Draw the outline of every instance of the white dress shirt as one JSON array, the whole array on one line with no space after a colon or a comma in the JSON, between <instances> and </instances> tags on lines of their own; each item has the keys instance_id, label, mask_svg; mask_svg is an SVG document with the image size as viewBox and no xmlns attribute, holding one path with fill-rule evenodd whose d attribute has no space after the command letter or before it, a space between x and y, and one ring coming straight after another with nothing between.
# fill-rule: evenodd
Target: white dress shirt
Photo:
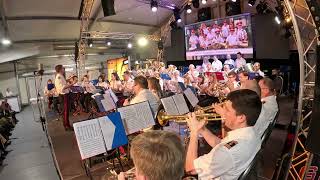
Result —
<instances>
[{"instance_id":1,"label":"white dress shirt","mask_svg":"<svg viewBox=\"0 0 320 180\"><path fill-rule=\"evenodd\" d=\"M235 67L235 63L233 59L228 59L224 62L224 64L233 65L231 66Z\"/></svg>"},{"instance_id":2,"label":"white dress shirt","mask_svg":"<svg viewBox=\"0 0 320 180\"><path fill-rule=\"evenodd\" d=\"M238 178L244 171L249 165L259 150L261 146L260 140L257 137L256 133L253 127L246 127L230 131L225 138L221 140L221 143L217 144L209 153L199 157L194 161L194 165L195 169L198 173L199 179L204 180L237 180Z\"/></svg>"},{"instance_id":3,"label":"white dress shirt","mask_svg":"<svg viewBox=\"0 0 320 180\"><path fill-rule=\"evenodd\" d=\"M260 138L268 127L270 123L272 123L278 111L278 104L276 98L277 97L273 95L263 98L262 101L264 102L262 106L261 112L257 121L255 125L254 126L255 130Z\"/></svg>"},{"instance_id":4,"label":"white dress shirt","mask_svg":"<svg viewBox=\"0 0 320 180\"><path fill-rule=\"evenodd\" d=\"M150 105L153 115L156 113L160 104L160 102L158 98L148 89L142 89L130 102L130 104L134 104L146 101L148 101Z\"/></svg>"},{"instance_id":5,"label":"white dress shirt","mask_svg":"<svg viewBox=\"0 0 320 180\"><path fill-rule=\"evenodd\" d=\"M241 57L242 58L238 59L235 60L236 68L239 68L246 65L246 60L245 59Z\"/></svg>"},{"instance_id":6,"label":"white dress shirt","mask_svg":"<svg viewBox=\"0 0 320 180\"><path fill-rule=\"evenodd\" d=\"M134 80L130 78L126 81L124 81L123 88L123 95L125 96L129 96L131 95L133 90Z\"/></svg>"},{"instance_id":7,"label":"white dress shirt","mask_svg":"<svg viewBox=\"0 0 320 180\"><path fill-rule=\"evenodd\" d=\"M223 66L221 61L217 59L212 62L213 71L216 72L220 72Z\"/></svg>"},{"instance_id":8,"label":"white dress shirt","mask_svg":"<svg viewBox=\"0 0 320 180\"><path fill-rule=\"evenodd\" d=\"M69 89L64 89L66 85L67 85L66 80L64 76L60 74L57 74L55 78L55 84L54 82L56 91L57 94L67 94L69 93Z\"/></svg>"}]
</instances>

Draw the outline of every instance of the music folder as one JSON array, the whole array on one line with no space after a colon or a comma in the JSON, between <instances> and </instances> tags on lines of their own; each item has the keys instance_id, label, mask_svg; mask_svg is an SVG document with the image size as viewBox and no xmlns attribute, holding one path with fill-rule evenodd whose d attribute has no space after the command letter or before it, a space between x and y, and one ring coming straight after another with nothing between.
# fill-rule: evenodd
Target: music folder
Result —
<instances>
[{"instance_id":1,"label":"music folder","mask_svg":"<svg viewBox=\"0 0 320 180\"><path fill-rule=\"evenodd\" d=\"M79 122L73 124L75 134L79 150L80 150L81 160L86 159L100 154L105 153L109 150L117 148L128 143L128 141L122 121L119 112L115 112L103 117L98 118Z\"/></svg>"},{"instance_id":2,"label":"music folder","mask_svg":"<svg viewBox=\"0 0 320 180\"><path fill-rule=\"evenodd\" d=\"M187 88L184 92L185 95L192 106L194 107L199 103L199 99L197 97L190 88Z\"/></svg>"},{"instance_id":3,"label":"music folder","mask_svg":"<svg viewBox=\"0 0 320 180\"><path fill-rule=\"evenodd\" d=\"M144 102L134 104L118 108L118 113L119 111L126 131L126 135L131 134L137 132L155 125L155 123L151 108L148 101L144 101Z\"/></svg>"},{"instance_id":4,"label":"music folder","mask_svg":"<svg viewBox=\"0 0 320 180\"><path fill-rule=\"evenodd\" d=\"M169 97L163 98L162 97L161 101L167 114L170 115L182 115L188 113L189 113L189 109L185 100L183 94L176 94L174 95Z\"/></svg>"}]
</instances>

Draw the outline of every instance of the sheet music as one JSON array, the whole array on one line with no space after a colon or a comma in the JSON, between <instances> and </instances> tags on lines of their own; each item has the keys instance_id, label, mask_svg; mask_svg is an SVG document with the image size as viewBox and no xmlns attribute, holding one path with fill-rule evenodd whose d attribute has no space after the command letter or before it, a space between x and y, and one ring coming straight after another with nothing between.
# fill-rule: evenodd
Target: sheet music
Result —
<instances>
[{"instance_id":1,"label":"sheet music","mask_svg":"<svg viewBox=\"0 0 320 180\"><path fill-rule=\"evenodd\" d=\"M155 124L152 116L152 112L150 106L147 101L142 103L139 103L127 106L121 108L117 108L120 113L125 130L127 135L130 134L134 133L146 128L150 127L150 126ZM151 118L153 122L151 124Z\"/></svg>"},{"instance_id":2,"label":"sheet music","mask_svg":"<svg viewBox=\"0 0 320 180\"><path fill-rule=\"evenodd\" d=\"M143 129L146 128L150 127L154 125L155 125L154 117L153 116L150 105L149 105L148 101L145 101L145 102L134 104L135 109L137 113L138 117L140 117L140 119L144 119L144 125Z\"/></svg>"},{"instance_id":3,"label":"sheet music","mask_svg":"<svg viewBox=\"0 0 320 180\"><path fill-rule=\"evenodd\" d=\"M108 150L112 149L112 145L115 133L115 126L106 115L105 117L101 117L97 119L100 125L101 129L104 139L105 145L107 149Z\"/></svg>"},{"instance_id":4,"label":"sheet music","mask_svg":"<svg viewBox=\"0 0 320 180\"><path fill-rule=\"evenodd\" d=\"M186 96L188 100L193 107L195 107L199 102L198 98L197 98L190 88L187 88L184 92L184 93Z\"/></svg>"},{"instance_id":5,"label":"sheet music","mask_svg":"<svg viewBox=\"0 0 320 180\"><path fill-rule=\"evenodd\" d=\"M164 107L165 111L168 115L179 115L179 112L174 101L172 96L170 97L162 98L161 101Z\"/></svg>"},{"instance_id":6,"label":"sheet music","mask_svg":"<svg viewBox=\"0 0 320 180\"><path fill-rule=\"evenodd\" d=\"M98 120L97 119L93 119L93 120L84 121L75 123L73 125L77 141L81 156L82 159L84 159L95 156L96 155L101 154L106 152L105 144L103 138Z\"/></svg>"},{"instance_id":7,"label":"sheet music","mask_svg":"<svg viewBox=\"0 0 320 180\"><path fill-rule=\"evenodd\" d=\"M118 102L118 99L114 92L110 89L109 89L105 91L105 94L110 94L110 95L112 98L115 104L116 103Z\"/></svg>"},{"instance_id":8,"label":"sheet music","mask_svg":"<svg viewBox=\"0 0 320 180\"><path fill-rule=\"evenodd\" d=\"M103 106L105 110L105 111L109 111L115 109L116 109L116 105L112 98L110 94L106 93L108 94L104 94L103 97L105 98L101 101Z\"/></svg>"},{"instance_id":9,"label":"sheet music","mask_svg":"<svg viewBox=\"0 0 320 180\"><path fill-rule=\"evenodd\" d=\"M185 114L189 112L189 109L184 98L183 94L177 94L173 96L172 96L178 110L179 114L180 115L181 115Z\"/></svg>"}]
</instances>

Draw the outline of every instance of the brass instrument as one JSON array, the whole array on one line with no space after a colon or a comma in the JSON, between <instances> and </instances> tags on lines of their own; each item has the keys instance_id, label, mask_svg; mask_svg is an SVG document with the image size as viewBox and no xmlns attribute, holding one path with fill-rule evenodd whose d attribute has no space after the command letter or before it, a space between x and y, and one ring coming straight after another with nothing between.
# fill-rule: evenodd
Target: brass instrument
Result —
<instances>
[{"instance_id":1,"label":"brass instrument","mask_svg":"<svg viewBox=\"0 0 320 180\"><path fill-rule=\"evenodd\" d=\"M124 175L125 175L125 180L132 180L136 179L135 171L135 167L132 168L127 171L126 171ZM114 170L110 170L111 175L112 176L107 179L109 180L116 180L118 179L118 175Z\"/></svg>"},{"instance_id":2,"label":"brass instrument","mask_svg":"<svg viewBox=\"0 0 320 180\"><path fill-rule=\"evenodd\" d=\"M157 115L157 118L158 122L161 126L165 126L169 121L171 121L179 123L185 123L188 116L186 115L167 115L165 111L164 110L160 110ZM205 113L203 114L196 114L197 119L202 120L206 119L208 121L218 121L223 119L218 114L214 113Z\"/></svg>"},{"instance_id":3,"label":"brass instrument","mask_svg":"<svg viewBox=\"0 0 320 180\"><path fill-rule=\"evenodd\" d=\"M197 106L195 107L195 111L199 111L199 110L204 112L207 113L215 113L215 111L213 105L208 105L210 106L203 107ZM219 98L220 103L216 105L222 105L223 106L225 102L222 102L226 99L220 100Z\"/></svg>"}]
</instances>

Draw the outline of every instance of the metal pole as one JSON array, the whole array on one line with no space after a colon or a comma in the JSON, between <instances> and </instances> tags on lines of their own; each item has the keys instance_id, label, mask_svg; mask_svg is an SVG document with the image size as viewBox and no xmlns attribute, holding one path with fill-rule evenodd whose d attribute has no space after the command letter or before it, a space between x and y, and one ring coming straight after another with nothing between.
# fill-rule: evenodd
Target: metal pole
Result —
<instances>
[{"instance_id":1,"label":"metal pole","mask_svg":"<svg viewBox=\"0 0 320 180\"><path fill-rule=\"evenodd\" d=\"M20 85L19 80L18 68L18 64L17 61L14 61L14 71L16 80L16 84L18 92L18 98L19 108L21 111L21 106L22 102L21 97Z\"/></svg>"}]
</instances>

